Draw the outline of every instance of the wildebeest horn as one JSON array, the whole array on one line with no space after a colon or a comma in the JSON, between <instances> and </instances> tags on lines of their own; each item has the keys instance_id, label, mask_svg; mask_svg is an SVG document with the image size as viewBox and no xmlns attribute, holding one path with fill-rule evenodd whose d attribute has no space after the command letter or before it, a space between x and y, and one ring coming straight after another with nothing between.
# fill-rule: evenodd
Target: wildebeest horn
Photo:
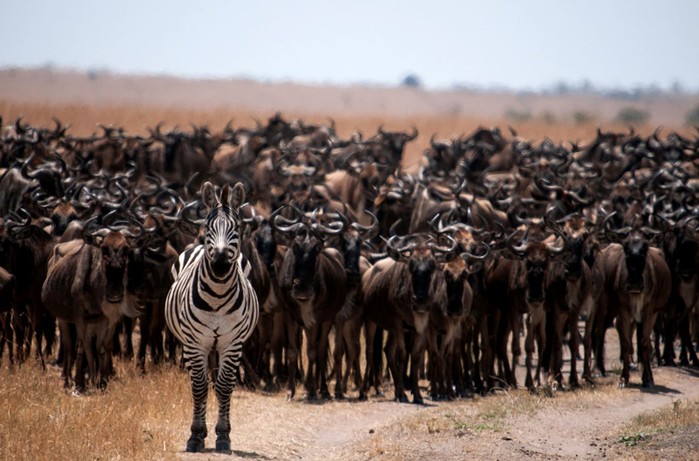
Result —
<instances>
[{"instance_id":1,"label":"wildebeest horn","mask_svg":"<svg viewBox=\"0 0 699 461\"><path fill-rule=\"evenodd\" d=\"M393 235L386 242L386 249L389 257L397 261L404 261L407 259L404 253L412 250L418 245L414 242L410 242L403 246L397 246L405 241L403 236Z\"/></svg>"},{"instance_id":2,"label":"wildebeest horn","mask_svg":"<svg viewBox=\"0 0 699 461\"><path fill-rule=\"evenodd\" d=\"M371 225L365 226L357 222L351 224L352 228L358 231L360 235L363 239L367 240L371 239L376 236L379 230L379 223L378 218L371 212L365 209L365 213L371 217Z\"/></svg>"},{"instance_id":3,"label":"wildebeest horn","mask_svg":"<svg viewBox=\"0 0 699 461\"><path fill-rule=\"evenodd\" d=\"M411 141L415 139L418 135L419 133L417 128L414 124L412 127L412 133L406 138Z\"/></svg>"},{"instance_id":4,"label":"wildebeest horn","mask_svg":"<svg viewBox=\"0 0 699 461\"><path fill-rule=\"evenodd\" d=\"M316 229L326 235L338 235L343 233L347 227L349 223L348 219L343 213L337 212L327 213L327 216L335 218L338 218L338 220L325 225L319 222L314 223L310 224L312 229Z\"/></svg>"},{"instance_id":5,"label":"wildebeest horn","mask_svg":"<svg viewBox=\"0 0 699 461\"><path fill-rule=\"evenodd\" d=\"M478 244L484 249L483 254L477 255L474 252L467 250L461 253L461 257L468 262L473 261L482 261L487 259L491 254L491 248L487 243L483 242L478 242Z\"/></svg>"},{"instance_id":6,"label":"wildebeest horn","mask_svg":"<svg viewBox=\"0 0 699 461\"><path fill-rule=\"evenodd\" d=\"M428 246L434 255L441 254L448 256L449 255L455 255L454 253L458 246L458 242L451 236L447 234L443 234L443 237L447 239L448 244L446 246L434 244L436 243L430 242L429 241Z\"/></svg>"},{"instance_id":7,"label":"wildebeest horn","mask_svg":"<svg viewBox=\"0 0 699 461\"><path fill-rule=\"evenodd\" d=\"M514 241L516 234L517 236L517 231L514 231L507 239L507 245L513 252L519 256L523 256L525 255L529 245L529 244L526 232L523 241L520 245L514 245Z\"/></svg>"},{"instance_id":8,"label":"wildebeest horn","mask_svg":"<svg viewBox=\"0 0 699 461\"><path fill-rule=\"evenodd\" d=\"M300 217L293 220L285 217L280 214L282 210L286 207L286 205L281 207L274 211L270 217L269 221L273 229L285 234L292 233L296 233L300 228L305 226L305 223L300 222Z\"/></svg>"},{"instance_id":9,"label":"wildebeest horn","mask_svg":"<svg viewBox=\"0 0 699 461\"><path fill-rule=\"evenodd\" d=\"M200 201L195 200L189 203L183 207L180 213L180 217L185 223L195 227L199 227L203 225L205 221L205 218L199 217L199 210L202 205ZM197 219L192 219L189 215L192 209L196 209L197 215Z\"/></svg>"}]
</instances>

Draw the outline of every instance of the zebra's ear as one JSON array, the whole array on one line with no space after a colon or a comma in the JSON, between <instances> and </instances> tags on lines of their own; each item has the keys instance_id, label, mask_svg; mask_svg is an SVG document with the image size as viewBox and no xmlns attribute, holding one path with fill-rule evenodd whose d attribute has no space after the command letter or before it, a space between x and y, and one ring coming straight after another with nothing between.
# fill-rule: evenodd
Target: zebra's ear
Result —
<instances>
[{"instance_id":1,"label":"zebra's ear","mask_svg":"<svg viewBox=\"0 0 699 461\"><path fill-rule=\"evenodd\" d=\"M238 182L231 188L227 185L224 186L222 194L222 203L227 203L231 209L236 210L244 203L245 199L245 189L242 183Z\"/></svg>"},{"instance_id":2,"label":"zebra's ear","mask_svg":"<svg viewBox=\"0 0 699 461\"><path fill-rule=\"evenodd\" d=\"M200 191L201 199L204 205L208 207L208 208L212 208L220 203L216 195L215 187L213 186L211 182L207 181L202 186Z\"/></svg>"}]
</instances>

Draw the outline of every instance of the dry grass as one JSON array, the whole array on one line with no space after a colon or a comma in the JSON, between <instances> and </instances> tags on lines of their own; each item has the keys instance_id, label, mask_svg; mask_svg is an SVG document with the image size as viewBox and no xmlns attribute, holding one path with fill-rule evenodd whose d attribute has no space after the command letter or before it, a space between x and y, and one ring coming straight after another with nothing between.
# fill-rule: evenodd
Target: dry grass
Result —
<instances>
[{"instance_id":1,"label":"dry grass","mask_svg":"<svg viewBox=\"0 0 699 461\"><path fill-rule=\"evenodd\" d=\"M3 369L3 378L0 383L0 458L9 460L74 459L167 459L183 445L191 411L188 376L177 370L166 370L143 377L136 375L132 367L119 366L119 378L112 382L106 393L94 391L78 398L63 388L58 369L51 369L44 373L32 362L11 371Z\"/></svg>"},{"instance_id":2,"label":"dry grass","mask_svg":"<svg viewBox=\"0 0 699 461\"><path fill-rule=\"evenodd\" d=\"M676 400L670 407L651 413L636 417L629 425L619 432L618 437L619 452L622 459L648 460L664 459L681 460L696 459L699 448L699 401L690 401Z\"/></svg>"}]
</instances>

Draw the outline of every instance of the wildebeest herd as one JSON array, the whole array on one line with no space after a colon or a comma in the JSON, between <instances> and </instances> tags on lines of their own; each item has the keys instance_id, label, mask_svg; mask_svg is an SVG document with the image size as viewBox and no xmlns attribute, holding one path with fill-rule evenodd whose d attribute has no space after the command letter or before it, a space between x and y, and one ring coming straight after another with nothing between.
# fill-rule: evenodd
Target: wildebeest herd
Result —
<instances>
[{"instance_id":1,"label":"wildebeest herd","mask_svg":"<svg viewBox=\"0 0 699 461\"><path fill-rule=\"evenodd\" d=\"M217 186L242 182L249 203L242 207L241 250L250 267L249 278L261 306L259 324L244 348L238 375L244 384L273 391L286 384L291 399L301 379L309 399L331 397L327 378L335 377L334 397L344 398L352 382L364 400L373 386L380 393L388 367L397 401L406 402L406 385L415 402L422 402L419 377L427 377L431 399L451 398L518 384L514 371L525 339L526 387L563 386L563 347L571 347L569 386L578 387L578 347L585 346L581 378L592 382L595 367L604 375L604 332L614 324L619 332L622 367L620 386L628 385L631 364L640 362L643 386L653 386L651 363L675 365L677 342L681 364L699 366L695 350L698 337L699 141L678 134L641 136L633 132L601 132L586 145L528 141L497 129L483 129L448 140L431 139L418 172L408 173L400 166L406 144L417 138L417 131L378 131L367 139L358 131L348 139L339 138L332 123L314 125L276 115L252 128L227 126L218 134L203 126L163 131L159 124L145 138L108 125L89 137L72 136L58 119L52 127L33 127L20 120L0 126L0 318L2 322L0 349L12 364L36 354L43 368L48 361L62 365L66 386L81 391L92 385L104 388L114 372L112 356L136 357L137 366L145 372L148 355L153 365L181 362L181 347L165 326L165 300L172 281L171 268L181 252L204 237L200 229L208 211L199 189L207 181ZM133 350L132 331L140 332L137 351Z\"/></svg>"}]
</instances>

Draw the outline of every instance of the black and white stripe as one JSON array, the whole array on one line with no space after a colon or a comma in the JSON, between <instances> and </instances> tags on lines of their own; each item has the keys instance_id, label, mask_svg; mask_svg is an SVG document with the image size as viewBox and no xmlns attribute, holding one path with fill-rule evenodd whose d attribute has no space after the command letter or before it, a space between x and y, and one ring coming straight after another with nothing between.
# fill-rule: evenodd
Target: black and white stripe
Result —
<instances>
[{"instance_id":1,"label":"black and white stripe","mask_svg":"<svg viewBox=\"0 0 699 461\"><path fill-rule=\"evenodd\" d=\"M167 325L183 346L184 360L191 379L194 404L194 412L190 438L187 445L187 451L202 451L206 435L206 406L208 390L208 368L210 352L218 354L218 372L213 375L215 390L219 404L219 418L216 427L217 438L216 449L220 451L230 451L229 433L230 429L229 416L231 395L244 343L250 337L258 321L259 309L257 297L247 276L251 268L240 252L240 219L237 213L238 203L226 199L231 195L224 185L223 202L217 197L205 222L206 230L205 243L194 247L182 253L172 268L174 282L166 298L165 315ZM226 262L214 269L216 258Z\"/></svg>"}]
</instances>

